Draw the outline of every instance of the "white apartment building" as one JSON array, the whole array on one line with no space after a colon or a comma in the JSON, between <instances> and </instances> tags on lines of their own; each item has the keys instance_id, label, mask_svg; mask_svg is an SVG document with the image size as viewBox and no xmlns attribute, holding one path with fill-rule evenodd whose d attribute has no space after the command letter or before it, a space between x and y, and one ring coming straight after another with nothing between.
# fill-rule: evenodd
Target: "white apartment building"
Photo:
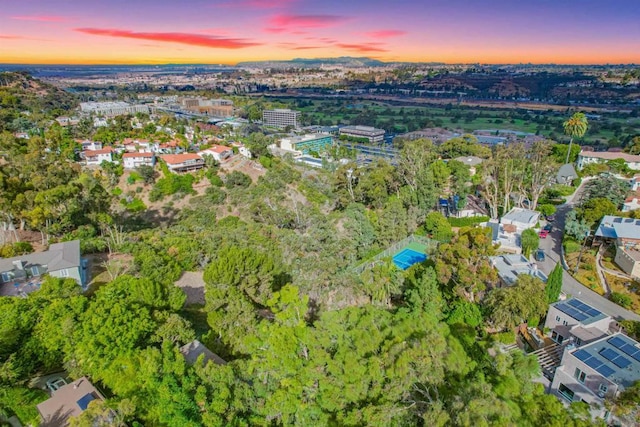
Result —
<instances>
[{"instance_id":1,"label":"white apartment building","mask_svg":"<svg viewBox=\"0 0 640 427\"><path fill-rule=\"evenodd\" d=\"M299 127L300 112L298 111L287 109L276 109L272 110L263 110L263 125L268 126L283 128L289 126L295 128Z\"/></svg>"},{"instance_id":2,"label":"white apartment building","mask_svg":"<svg viewBox=\"0 0 640 427\"><path fill-rule=\"evenodd\" d=\"M83 113L92 113L98 115L109 117L114 117L120 115L142 113L149 114L149 108L147 105L137 104L133 105L122 101L115 101L113 102L84 102L80 103L80 108Z\"/></svg>"},{"instance_id":3,"label":"white apartment building","mask_svg":"<svg viewBox=\"0 0 640 427\"><path fill-rule=\"evenodd\" d=\"M123 163L123 167L126 169L134 169L142 165L152 166L153 167L155 163L155 157L154 153L148 152L133 152L129 153L125 153L122 155Z\"/></svg>"}]
</instances>

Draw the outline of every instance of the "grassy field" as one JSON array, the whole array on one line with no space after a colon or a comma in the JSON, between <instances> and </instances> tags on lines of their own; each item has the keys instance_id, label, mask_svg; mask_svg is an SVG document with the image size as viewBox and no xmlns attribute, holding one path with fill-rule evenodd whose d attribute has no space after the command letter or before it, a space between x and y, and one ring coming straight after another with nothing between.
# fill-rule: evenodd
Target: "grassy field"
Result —
<instances>
[{"instance_id":1,"label":"grassy field","mask_svg":"<svg viewBox=\"0 0 640 427\"><path fill-rule=\"evenodd\" d=\"M537 111L526 109L522 106L515 108L502 108L482 106L469 106L452 104L416 106L412 105L397 105L380 101L354 99L309 99L291 98L269 99L302 111L304 119L308 124L332 125L341 124L364 124L383 128L388 131L398 133L430 127L440 127L455 131L470 132L483 129L495 129L521 131L561 140L566 139L563 134L562 123L571 114L566 111L547 110ZM589 143L605 142L614 139L622 140L625 136L640 133L640 118L609 114L603 114L599 120L592 120L584 142Z\"/></svg>"}]
</instances>

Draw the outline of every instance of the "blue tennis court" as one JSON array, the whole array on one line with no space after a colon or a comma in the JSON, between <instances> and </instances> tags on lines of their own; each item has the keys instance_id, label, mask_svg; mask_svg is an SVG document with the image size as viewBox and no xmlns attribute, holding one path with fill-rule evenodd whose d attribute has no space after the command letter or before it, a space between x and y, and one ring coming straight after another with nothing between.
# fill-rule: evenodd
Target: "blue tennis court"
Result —
<instances>
[{"instance_id":1,"label":"blue tennis court","mask_svg":"<svg viewBox=\"0 0 640 427\"><path fill-rule=\"evenodd\" d=\"M417 263L425 261L428 257L423 253L418 252L408 248L406 248L393 256L393 261L396 266L401 269L405 270Z\"/></svg>"}]
</instances>

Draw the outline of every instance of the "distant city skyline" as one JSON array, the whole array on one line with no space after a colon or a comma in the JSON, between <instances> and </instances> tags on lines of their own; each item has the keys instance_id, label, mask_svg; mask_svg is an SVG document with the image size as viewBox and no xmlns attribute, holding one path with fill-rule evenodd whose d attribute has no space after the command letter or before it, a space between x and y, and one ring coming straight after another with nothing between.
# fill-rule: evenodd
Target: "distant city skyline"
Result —
<instances>
[{"instance_id":1,"label":"distant city skyline","mask_svg":"<svg viewBox=\"0 0 640 427\"><path fill-rule=\"evenodd\" d=\"M464 63L526 63L599 64L640 63L640 2L636 0L540 0L527 2L515 0L397 0L392 2L377 0L326 1L286 0L192 0L182 2L171 0L81 0L0 0L0 63L63 64L152 64L175 63L234 64L238 62L346 56L364 56L385 61Z\"/></svg>"}]
</instances>

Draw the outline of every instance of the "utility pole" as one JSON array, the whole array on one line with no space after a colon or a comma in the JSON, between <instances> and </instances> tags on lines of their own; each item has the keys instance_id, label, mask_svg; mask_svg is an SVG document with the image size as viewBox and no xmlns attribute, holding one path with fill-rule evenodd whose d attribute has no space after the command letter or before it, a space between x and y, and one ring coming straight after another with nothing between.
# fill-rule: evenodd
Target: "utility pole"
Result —
<instances>
[{"instance_id":1,"label":"utility pole","mask_svg":"<svg viewBox=\"0 0 640 427\"><path fill-rule=\"evenodd\" d=\"M581 260L581 259L585 245L586 247L586 242L590 234L590 230L585 233L585 237L582 246L581 244L581 248L577 262L574 272L574 274L577 274Z\"/></svg>"}]
</instances>

